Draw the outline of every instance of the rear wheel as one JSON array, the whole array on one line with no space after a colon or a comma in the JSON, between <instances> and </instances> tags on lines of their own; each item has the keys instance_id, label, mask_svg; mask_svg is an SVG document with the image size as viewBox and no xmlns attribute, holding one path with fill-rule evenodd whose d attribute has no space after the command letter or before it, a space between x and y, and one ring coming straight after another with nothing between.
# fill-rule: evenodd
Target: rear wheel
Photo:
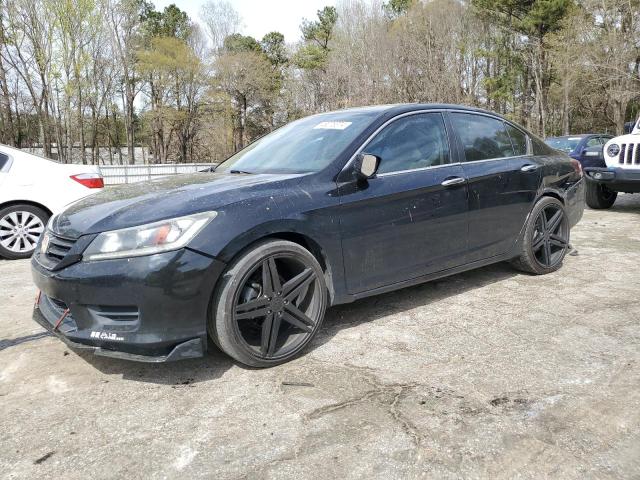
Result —
<instances>
[{"instance_id":1,"label":"rear wheel","mask_svg":"<svg viewBox=\"0 0 640 480\"><path fill-rule=\"evenodd\" d=\"M554 197L542 197L534 207L526 225L521 255L516 259L512 261L513 265L520 270L538 275L550 273L560 268L569 246L570 232L568 220L562 203Z\"/></svg>"},{"instance_id":2,"label":"rear wheel","mask_svg":"<svg viewBox=\"0 0 640 480\"><path fill-rule=\"evenodd\" d=\"M243 364L255 367L269 367L289 361L300 353L316 334L323 320L327 302L327 292L322 269L313 255L298 244L281 240L268 240L257 244L229 265L214 295L209 322L209 332L212 339L223 351Z\"/></svg>"},{"instance_id":3,"label":"rear wheel","mask_svg":"<svg viewBox=\"0 0 640 480\"><path fill-rule=\"evenodd\" d=\"M596 182L587 181L586 188L586 202L589 207L593 209L607 209L612 207L617 197L617 192L611 190L604 185Z\"/></svg>"},{"instance_id":4,"label":"rear wheel","mask_svg":"<svg viewBox=\"0 0 640 480\"><path fill-rule=\"evenodd\" d=\"M30 257L33 253L40 237L43 233L47 222L49 218L49 214L40 208L31 205L23 204L19 204L4 208L0 210L0 256L10 259L20 259Z\"/></svg>"}]
</instances>

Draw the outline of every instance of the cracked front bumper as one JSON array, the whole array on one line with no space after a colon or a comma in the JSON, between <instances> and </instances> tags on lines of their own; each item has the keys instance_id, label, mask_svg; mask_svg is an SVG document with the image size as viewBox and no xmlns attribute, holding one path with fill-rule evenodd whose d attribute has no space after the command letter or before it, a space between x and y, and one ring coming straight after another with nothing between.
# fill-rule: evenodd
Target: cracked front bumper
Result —
<instances>
[{"instance_id":1,"label":"cracked front bumper","mask_svg":"<svg viewBox=\"0 0 640 480\"><path fill-rule=\"evenodd\" d=\"M209 303L215 284L225 265L221 262L188 249L142 257L77 263L57 271L48 270L39 263L37 252L32 259L32 277L40 292L33 314L34 320L67 343L71 348L88 349L99 355L148 362L160 362L203 356L207 345L207 319Z\"/></svg>"}]
</instances>

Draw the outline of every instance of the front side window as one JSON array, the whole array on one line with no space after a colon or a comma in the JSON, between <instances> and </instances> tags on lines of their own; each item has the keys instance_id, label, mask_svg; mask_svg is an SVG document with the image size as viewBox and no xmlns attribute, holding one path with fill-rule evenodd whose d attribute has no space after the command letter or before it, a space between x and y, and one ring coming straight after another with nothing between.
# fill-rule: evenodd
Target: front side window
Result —
<instances>
[{"instance_id":1,"label":"front side window","mask_svg":"<svg viewBox=\"0 0 640 480\"><path fill-rule=\"evenodd\" d=\"M366 153L375 155L381 158L378 174L411 170L445 164L449 158L449 145L443 118L441 113L426 113L406 116L394 121L378 134L364 149Z\"/></svg>"},{"instance_id":2,"label":"front side window","mask_svg":"<svg viewBox=\"0 0 640 480\"><path fill-rule=\"evenodd\" d=\"M466 162L473 161L502 158L514 156L514 150L503 121L485 116L473 114L461 113L451 113L451 119L454 127L464 147Z\"/></svg>"}]
</instances>

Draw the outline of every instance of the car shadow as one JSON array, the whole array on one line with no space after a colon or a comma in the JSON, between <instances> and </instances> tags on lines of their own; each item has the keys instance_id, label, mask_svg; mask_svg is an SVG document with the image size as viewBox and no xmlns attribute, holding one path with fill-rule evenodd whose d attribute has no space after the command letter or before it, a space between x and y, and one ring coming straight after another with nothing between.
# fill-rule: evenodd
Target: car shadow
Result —
<instances>
[{"instance_id":1,"label":"car shadow","mask_svg":"<svg viewBox=\"0 0 640 480\"><path fill-rule=\"evenodd\" d=\"M105 375L120 375L123 379L141 382L177 386L175 387L185 386L219 378L228 370L237 364L229 357L212 345L210 345L207 354L201 358L180 360L175 362L159 363L144 363L98 356L86 351L75 351L77 355Z\"/></svg>"},{"instance_id":2,"label":"car shadow","mask_svg":"<svg viewBox=\"0 0 640 480\"><path fill-rule=\"evenodd\" d=\"M328 342L342 330L359 326L364 323L372 322L384 317L405 312L456 295L464 294L466 292L508 279L521 274L506 262L502 262L462 273L384 294L370 297L348 304L333 307L328 310L321 330L316 338L312 343L309 350L316 348Z\"/></svg>"}]
</instances>

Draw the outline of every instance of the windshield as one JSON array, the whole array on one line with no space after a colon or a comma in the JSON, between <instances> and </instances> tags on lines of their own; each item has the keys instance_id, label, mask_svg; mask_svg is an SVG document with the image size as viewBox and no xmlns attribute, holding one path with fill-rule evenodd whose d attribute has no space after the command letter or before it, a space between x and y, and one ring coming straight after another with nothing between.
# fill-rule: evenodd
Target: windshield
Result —
<instances>
[{"instance_id":1,"label":"windshield","mask_svg":"<svg viewBox=\"0 0 640 480\"><path fill-rule=\"evenodd\" d=\"M376 111L360 112L350 112L346 111L312 116L295 121L280 128L256 141L232 156L216 168L216 172L244 173L302 173L317 172L329 165L371 122L380 113Z\"/></svg>"},{"instance_id":2,"label":"windshield","mask_svg":"<svg viewBox=\"0 0 640 480\"><path fill-rule=\"evenodd\" d=\"M556 137L546 139L545 143L551 147L555 149L563 151L568 153L574 151L582 139L584 137Z\"/></svg>"}]
</instances>

